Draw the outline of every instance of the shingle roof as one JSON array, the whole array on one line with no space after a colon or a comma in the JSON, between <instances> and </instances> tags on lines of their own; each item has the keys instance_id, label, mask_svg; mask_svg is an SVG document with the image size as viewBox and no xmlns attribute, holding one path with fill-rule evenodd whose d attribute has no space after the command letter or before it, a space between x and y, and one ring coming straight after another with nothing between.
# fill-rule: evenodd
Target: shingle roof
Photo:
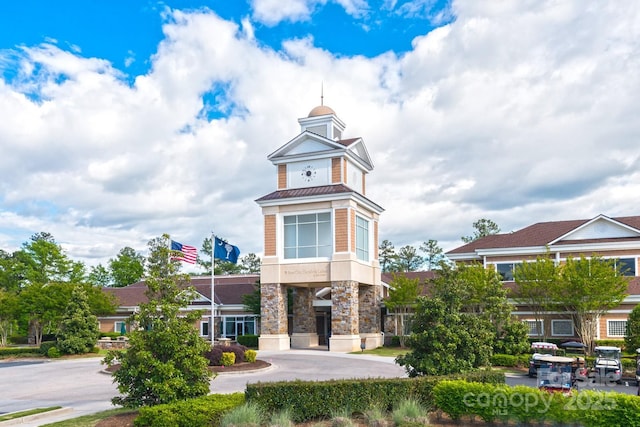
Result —
<instances>
[{"instance_id":1,"label":"shingle roof","mask_svg":"<svg viewBox=\"0 0 640 427\"><path fill-rule=\"evenodd\" d=\"M563 221L543 222L534 224L514 232L487 236L447 252L449 254L471 253L481 249L494 249L524 247L537 247L547 245L564 235L590 221L592 219L580 219ZM610 219L640 230L640 216L634 216L630 217L619 217ZM617 238L613 239L602 239L580 240L580 243L604 242L611 241L640 240L637 238ZM570 239L562 243L572 243Z\"/></svg>"},{"instance_id":2,"label":"shingle roof","mask_svg":"<svg viewBox=\"0 0 640 427\"><path fill-rule=\"evenodd\" d=\"M226 305L242 304L242 296L251 293L255 290L255 285L259 280L259 274L215 276L215 284L216 303ZM136 306L149 300L145 294L147 288L144 280L125 287L119 288L105 287L102 291L115 295L118 306ZM191 278L191 285L201 294L207 299L211 298L211 276L195 276Z\"/></svg>"}]
</instances>

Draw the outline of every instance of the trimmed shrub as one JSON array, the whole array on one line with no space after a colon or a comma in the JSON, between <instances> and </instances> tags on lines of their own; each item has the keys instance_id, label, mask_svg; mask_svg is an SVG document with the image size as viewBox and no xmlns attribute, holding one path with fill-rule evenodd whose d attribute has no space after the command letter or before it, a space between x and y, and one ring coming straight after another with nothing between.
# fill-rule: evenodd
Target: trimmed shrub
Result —
<instances>
[{"instance_id":1,"label":"trimmed shrub","mask_svg":"<svg viewBox=\"0 0 640 427\"><path fill-rule=\"evenodd\" d=\"M172 403L140 408L138 417L134 421L135 427L165 427L169 426L176 427L202 427L216 425L220 425L220 421L223 415L234 408L244 404L245 400L243 393L234 393L232 394L214 394L192 399Z\"/></svg>"},{"instance_id":2,"label":"trimmed shrub","mask_svg":"<svg viewBox=\"0 0 640 427\"><path fill-rule=\"evenodd\" d=\"M241 363L245 361L245 353L248 349L248 348L242 345L232 345L224 347L223 348L223 352L230 352L235 354L235 363Z\"/></svg>"},{"instance_id":3,"label":"trimmed shrub","mask_svg":"<svg viewBox=\"0 0 640 427\"><path fill-rule=\"evenodd\" d=\"M4 348L0 348L0 357L5 356L30 355L42 355L39 349L35 347L6 347Z\"/></svg>"},{"instance_id":4,"label":"trimmed shrub","mask_svg":"<svg viewBox=\"0 0 640 427\"><path fill-rule=\"evenodd\" d=\"M254 350L246 350L245 353L245 361L250 363L254 363L256 361L257 357L257 352Z\"/></svg>"},{"instance_id":5,"label":"trimmed shrub","mask_svg":"<svg viewBox=\"0 0 640 427\"><path fill-rule=\"evenodd\" d=\"M400 345L400 337L396 335L391 337L391 347L399 347Z\"/></svg>"},{"instance_id":6,"label":"trimmed shrub","mask_svg":"<svg viewBox=\"0 0 640 427\"><path fill-rule=\"evenodd\" d=\"M284 408L290 408L292 421L302 422L314 419L331 418L331 410L349 409L353 413L364 413L373 406L389 412L396 403L402 401L411 396L427 409L433 406L433 388L440 381L454 377L429 377L412 378L332 380L334 381L303 381L260 383L247 383L245 394L247 401L256 402L269 414ZM461 374L454 376L458 379L483 380L492 383L504 383L505 379L504 374L490 371L483 371L467 375ZM333 407L326 402L334 402Z\"/></svg>"},{"instance_id":7,"label":"trimmed shrub","mask_svg":"<svg viewBox=\"0 0 640 427\"><path fill-rule=\"evenodd\" d=\"M241 345L245 346L249 348L258 348L259 339L259 335L241 335L236 338L237 343Z\"/></svg>"},{"instance_id":8,"label":"trimmed shrub","mask_svg":"<svg viewBox=\"0 0 640 427\"><path fill-rule=\"evenodd\" d=\"M222 354L221 361L221 365L224 366L230 366L235 364L235 354L231 352L223 352Z\"/></svg>"},{"instance_id":9,"label":"trimmed shrub","mask_svg":"<svg viewBox=\"0 0 640 427\"><path fill-rule=\"evenodd\" d=\"M209 362L209 366L221 366L222 348L219 346L214 346L205 352L204 356Z\"/></svg>"},{"instance_id":10,"label":"trimmed shrub","mask_svg":"<svg viewBox=\"0 0 640 427\"><path fill-rule=\"evenodd\" d=\"M39 351L41 354L46 356L51 348L56 347L57 342L53 341L45 341L47 342L42 342L39 348Z\"/></svg>"},{"instance_id":11,"label":"trimmed shrub","mask_svg":"<svg viewBox=\"0 0 640 427\"><path fill-rule=\"evenodd\" d=\"M47 352L47 356L50 358L57 358L61 357L61 353L58 349L58 348L54 346L55 347L50 347L48 351Z\"/></svg>"}]
</instances>

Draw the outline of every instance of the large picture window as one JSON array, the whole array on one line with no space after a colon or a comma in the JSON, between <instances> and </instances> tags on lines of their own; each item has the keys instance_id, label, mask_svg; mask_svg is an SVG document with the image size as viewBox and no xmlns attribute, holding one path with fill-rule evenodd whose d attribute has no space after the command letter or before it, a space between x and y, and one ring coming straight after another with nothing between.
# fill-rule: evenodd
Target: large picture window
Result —
<instances>
[{"instance_id":1,"label":"large picture window","mask_svg":"<svg viewBox=\"0 0 640 427\"><path fill-rule=\"evenodd\" d=\"M329 212L298 215L284 216L284 259L290 259L324 257L330 257L332 253L332 234L331 215Z\"/></svg>"},{"instance_id":2,"label":"large picture window","mask_svg":"<svg viewBox=\"0 0 640 427\"><path fill-rule=\"evenodd\" d=\"M369 223L366 219L356 216L356 255L359 260L365 261L369 261Z\"/></svg>"}]
</instances>

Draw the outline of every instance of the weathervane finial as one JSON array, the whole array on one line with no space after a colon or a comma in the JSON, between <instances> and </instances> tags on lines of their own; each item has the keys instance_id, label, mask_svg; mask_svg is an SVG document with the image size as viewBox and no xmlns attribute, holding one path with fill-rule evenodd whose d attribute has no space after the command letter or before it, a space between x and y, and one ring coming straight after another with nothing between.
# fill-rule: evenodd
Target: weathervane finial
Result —
<instances>
[{"instance_id":1,"label":"weathervane finial","mask_svg":"<svg viewBox=\"0 0 640 427\"><path fill-rule=\"evenodd\" d=\"M323 97L324 99L323 92L323 80L321 83L321 107L323 104Z\"/></svg>"}]
</instances>

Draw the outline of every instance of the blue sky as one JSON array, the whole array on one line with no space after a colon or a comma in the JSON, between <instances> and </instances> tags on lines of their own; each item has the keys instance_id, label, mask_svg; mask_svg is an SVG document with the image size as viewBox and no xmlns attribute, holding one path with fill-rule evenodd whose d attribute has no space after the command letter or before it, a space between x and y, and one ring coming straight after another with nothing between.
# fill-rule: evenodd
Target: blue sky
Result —
<instances>
[{"instance_id":1,"label":"blue sky","mask_svg":"<svg viewBox=\"0 0 640 427\"><path fill-rule=\"evenodd\" d=\"M324 100L347 125L344 137L362 136L376 167L368 178L367 196L384 208L379 235L399 247L436 239L445 250L456 248L478 218L491 218L506 232L544 221L640 214L633 195L640 192L640 124L637 119L640 88L640 5L636 2L603 2L577 0L504 2L399 0L98 1L23 1L0 3L0 200L0 248L13 252L34 233L50 232L72 257L93 265L110 259L125 245L144 252L147 241L166 232L180 242L198 246L213 231L240 247L243 253L262 251L262 215L254 200L275 189L275 170L265 157L299 133L298 120L319 104L320 86L324 86Z\"/></svg>"}]
</instances>

